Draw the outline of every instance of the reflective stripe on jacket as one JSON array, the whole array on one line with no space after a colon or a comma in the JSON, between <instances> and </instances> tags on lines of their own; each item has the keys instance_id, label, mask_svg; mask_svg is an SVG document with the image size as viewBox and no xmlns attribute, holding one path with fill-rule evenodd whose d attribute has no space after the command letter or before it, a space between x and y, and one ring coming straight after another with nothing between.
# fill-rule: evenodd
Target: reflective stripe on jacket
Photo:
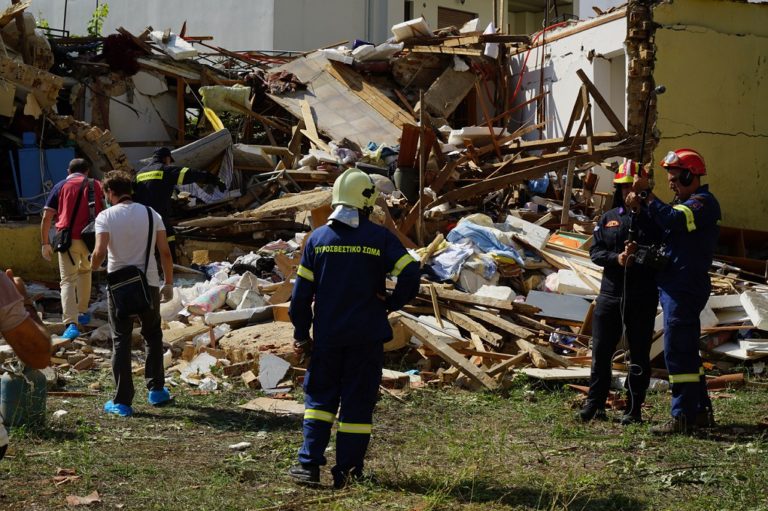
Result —
<instances>
[{"instance_id":1,"label":"reflective stripe on jacket","mask_svg":"<svg viewBox=\"0 0 768 511\"><path fill-rule=\"evenodd\" d=\"M335 346L344 346L374 342L386 342L393 334L387 318L388 311L399 309L416 295L419 283L419 268L396 237L384 228L362 217L357 229L334 221L313 231L306 243L298 270L290 308L290 315L295 328L295 339L308 339L312 325L316 349ZM386 275L398 276L397 285L392 295L387 296L385 283Z\"/></svg>"}]
</instances>

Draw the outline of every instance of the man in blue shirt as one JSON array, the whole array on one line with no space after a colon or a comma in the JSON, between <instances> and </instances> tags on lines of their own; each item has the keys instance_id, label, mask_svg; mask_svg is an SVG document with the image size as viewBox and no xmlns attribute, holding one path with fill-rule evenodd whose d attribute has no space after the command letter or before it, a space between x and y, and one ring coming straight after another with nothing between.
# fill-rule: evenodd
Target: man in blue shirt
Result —
<instances>
[{"instance_id":1,"label":"man in blue shirt","mask_svg":"<svg viewBox=\"0 0 768 511\"><path fill-rule=\"evenodd\" d=\"M387 318L388 312L399 309L417 295L419 283L419 267L392 232L368 220L378 193L370 177L358 169L348 169L334 183L332 205L334 210L327 225L321 226L310 235L305 246L292 295L290 314L294 329L296 352L311 351L311 360L304 380L305 410L303 427L304 441L299 453L299 464L289 469L289 475L301 483L318 484L320 479L320 466L327 464L324 454L337 413L339 418L336 440L336 464L332 470L335 488L344 487L350 478L360 478L363 473L363 459L371 436L373 410L377 399L383 363L383 344L392 338L392 331ZM387 274L398 278L393 294L387 295L385 281ZM314 341L309 334L312 326Z\"/></svg>"},{"instance_id":2,"label":"man in blue shirt","mask_svg":"<svg viewBox=\"0 0 768 511\"><path fill-rule=\"evenodd\" d=\"M645 177L636 178L633 188L637 195L627 201L643 201L647 204L650 216L664 231L663 241L667 248L668 264L657 276L661 303L664 314L664 354L672 390L671 421L650 429L655 434L691 433L695 428L713 426L714 422L711 402L707 392L703 366L699 353L700 322L699 317L709 298L711 287L709 272L718 238L721 213L719 204L706 185L701 184L701 177L707 174L703 156L691 149L678 149L667 154L661 165L667 172L667 181L676 198L670 206L654 196Z\"/></svg>"}]
</instances>

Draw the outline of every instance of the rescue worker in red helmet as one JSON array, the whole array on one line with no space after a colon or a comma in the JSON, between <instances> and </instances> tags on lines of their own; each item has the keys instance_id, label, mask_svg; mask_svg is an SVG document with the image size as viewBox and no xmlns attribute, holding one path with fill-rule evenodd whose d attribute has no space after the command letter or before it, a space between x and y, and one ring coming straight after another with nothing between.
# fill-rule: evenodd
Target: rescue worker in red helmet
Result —
<instances>
[{"instance_id":1,"label":"rescue worker in red helmet","mask_svg":"<svg viewBox=\"0 0 768 511\"><path fill-rule=\"evenodd\" d=\"M669 263L658 275L661 303L664 313L664 354L672 391L671 420L664 424L650 429L655 434L692 433L696 428L715 426L712 405L706 389L704 371L699 353L700 314L707 302L711 289L709 274L718 237L721 212L719 203L706 185L701 183L702 176L706 175L706 166L703 158L696 150L684 148L669 152L659 164L667 171L667 181L675 196L672 205L665 204L653 194L646 177L635 178L632 196L628 197L628 203L645 203L654 221L664 230L664 243L668 249Z\"/></svg>"},{"instance_id":2,"label":"rescue worker in red helmet","mask_svg":"<svg viewBox=\"0 0 768 511\"><path fill-rule=\"evenodd\" d=\"M594 230L590 255L593 262L604 267L600 293L597 298L593 316L592 361L589 392L584 406L578 414L584 422L594 419L606 420L605 405L612 379L612 361L617 344L625 331L629 347L630 369L625 385L627 392L627 405L620 421L624 425L642 422L641 409L650 380L650 348L658 302L658 292L655 280L655 269L635 262L635 253L638 244L648 246L660 243L662 231L649 216L646 206L633 213L623 201L631 191L635 176L639 175L641 167L636 161L626 160L620 166L613 181L618 192L615 196L619 202L601 217ZM630 242L630 230L634 232Z\"/></svg>"},{"instance_id":3,"label":"rescue worker in red helmet","mask_svg":"<svg viewBox=\"0 0 768 511\"><path fill-rule=\"evenodd\" d=\"M385 228L370 221L367 216L372 212L378 193L372 180L367 174L355 168L344 172L334 183L332 201L334 209L327 224L314 230L306 242L293 291L289 312L294 328L295 350L300 353L307 350L312 354L304 382L305 408L303 427L304 440L298 456L299 464L290 468L289 475L300 483L319 484L321 466L326 464L325 452L337 413L339 419L336 437L336 464L331 470L336 489L345 486L350 478L355 479L363 476L363 461L372 430L372 417L380 383L383 363L383 344L392 338L392 331L387 318L388 312L399 309L417 295L419 284L419 267L394 235ZM387 295L385 282L387 275L398 278L392 295ZM314 339L310 338L310 326Z\"/></svg>"}]
</instances>

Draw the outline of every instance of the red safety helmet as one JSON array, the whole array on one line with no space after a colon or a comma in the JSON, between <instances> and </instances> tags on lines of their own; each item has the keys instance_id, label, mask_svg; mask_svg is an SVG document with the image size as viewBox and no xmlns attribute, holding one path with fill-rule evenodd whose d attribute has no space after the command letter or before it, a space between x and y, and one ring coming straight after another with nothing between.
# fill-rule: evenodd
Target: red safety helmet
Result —
<instances>
[{"instance_id":1,"label":"red safety helmet","mask_svg":"<svg viewBox=\"0 0 768 511\"><path fill-rule=\"evenodd\" d=\"M635 177L645 175L645 173L638 162L630 159L625 159L623 163L620 165L613 181L614 184L629 184L633 183Z\"/></svg>"},{"instance_id":2,"label":"red safety helmet","mask_svg":"<svg viewBox=\"0 0 768 511\"><path fill-rule=\"evenodd\" d=\"M706 167L702 156L697 151L690 149L684 148L668 152L664 159L659 164L666 169L675 168L685 169L695 176L702 176L706 175Z\"/></svg>"}]
</instances>

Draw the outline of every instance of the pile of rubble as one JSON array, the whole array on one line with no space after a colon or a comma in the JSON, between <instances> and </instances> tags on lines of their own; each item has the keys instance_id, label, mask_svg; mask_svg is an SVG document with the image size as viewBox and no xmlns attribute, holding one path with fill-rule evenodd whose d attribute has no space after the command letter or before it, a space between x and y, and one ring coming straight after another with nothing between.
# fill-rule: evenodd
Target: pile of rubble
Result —
<instances>
[{"instance_id":1,"label":"pile of rubble","mask_svg":"<svg viewBox=\"0 0 768 511\"><path fill-rule=\"evenodd\" d=\"M435 33L419 18L394 27L392 40L378 46L358 41L349 47L323 49L293 58L224 50L183 34L149 30L136 36L123 29L102 41L103 53L81 50L92 69L86 81L108 98L124 91L118 83L130 83L137 93L149 94L146 78L142 85L132 78L151 69L159 91L174 79L181 113L190 101L199 110L198 139L188 144L182 119L173 156L177 164L211 169L229 186L227 192L212 192L195 185L181 186L177 198L177 236L183 252L173 301L163 305L165 362L170 382L211 392L236 380L274 395L288 392L306 364L292 352L292 332L287 310L304 239L310 230L328 220L333 180L348 167L357 166L372 175L382 195L372 217L393 232L420 262L424 279L416 300L390 317L396 337L384 347L407 373L385 369L384 387L455 384L492 390L503 388L517 372L541 379L587 380L590 366L591 312L602 274L588 254L594 222L610 205L610 197L596 192L595 166L638 154L641 140L629 133L585 73L577 71L581 86L562 138L532 139L544 124L532 123L511 129L511 114L526 104L544 99L545 93L523 102L517 98L508 55L525 51L530 37L478 32L476 23ZM723 371L768 354L768 316L765 278L719 262L713 269L714 294L702 316L702 343L711 367ZM0 57L1 65L57 129L75 140L100 169L130 167L109 131L66 116L55 116L51 108L63 84L60 77L10 57ZM55 363L59 371L82 371L107 365L109 341L104 300L94 303L95 329L76 341L56 340ZM602 111L614 130L596 134L592 122L593 104ZM661 354L662 322L658 318L651 358ZM214 49L218 62L195 48ZM142 373L141 354L136 353L135 373ZM83 60L69 63L70 69L83 71ZM241 120L226 129L221 118ZM470 111L480 106L482 122ZM617 359L617 375L627 370ZM663 368L653 374L664 379Z\"/></svg>"}]
</instances>

